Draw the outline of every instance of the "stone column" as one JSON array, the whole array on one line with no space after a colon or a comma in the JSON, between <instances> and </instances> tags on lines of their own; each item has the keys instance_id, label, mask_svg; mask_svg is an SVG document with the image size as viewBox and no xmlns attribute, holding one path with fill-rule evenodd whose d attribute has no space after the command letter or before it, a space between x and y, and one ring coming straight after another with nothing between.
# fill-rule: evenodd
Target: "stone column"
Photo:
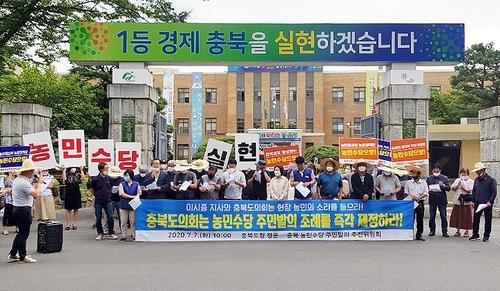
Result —
<instances>
[{"instance_id":1,"label":"stone column","mask_svg":"<svg viewBox=\"0 0 500 291\"><path fill-rule=\"evenodd\" d=\"M25 134L41 132L50 130L50 122L52 115L52 108L51 108L37 104L29 103L13 103L11 104L5 104L1 105L1 118L2 122L1 143L2 146L7 146L15 144L23 145L22 136Z\"/></svg>"},{"instance_id":2,"label":"stone column","mask_svg":"<svg viewBox=\"0 0 500 291\"><path fill-rule=\"evenodd\" d=\"M497 193L496 203L500 202L499 196L500 194L500 106L496 106L479 111L480 127L480 160L488 165L487 173L493 177L497 180Z\"/></svg>"},{"instance_id":3,"label":"stone column","mask_svg":"<svg viewBox=\"0 0 500 291\"><path fill-rule=\"evenodd\" d=\"M428 106L430 98L430 91L429 87L423 84L423 72L414 70L416 69L415 64L392 64L388 67L388 71L382 74L380 88L375 95L375 100L382 122L381 129L381 138L386 140L419 137L427 137L428 115Z\"/></svg>"},{"instance_id":4,"label":"stone column","mask_svg":"<svg viewBox=\"0 0 500 291\"><path fill-rule=\"evenodd\" d=\"M151 86L144 84L108 84L109 114L109 138L118 142L122 141L141 142L142 146L142 163L149 163L153 157L153 151L155 143L154 128L154 119L159 96L157 91ZM122 137L122 131L127 124L131 127L133 123L135 139L131 140L127 137Z\"/></svg>"}]
</instances>

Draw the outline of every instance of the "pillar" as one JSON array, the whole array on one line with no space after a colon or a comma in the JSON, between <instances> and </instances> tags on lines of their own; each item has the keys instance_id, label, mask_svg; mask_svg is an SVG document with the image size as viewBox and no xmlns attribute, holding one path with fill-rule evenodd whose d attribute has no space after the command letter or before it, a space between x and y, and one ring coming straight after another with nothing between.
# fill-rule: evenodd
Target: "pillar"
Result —
<instances>
[{"instance_id":1,"label":"pillar","mask_svg":"<svg viewBox=\"0 0 500 291\"><path fill-rule=\"evenodd\" d=\"M496 179L497 183L497 193L496 204L500 201L499 197L500 193L500 106L496 106L479 111L480 127L480 160L488 165L487 173Z\"/></svg>"},{"instance_id":2,"label":"pillar","mask_svg":"<svg viewBox=\"0 0 500 291\"><path fill-rule=\"evenodd\" d=\"M52 108L51 108L37 104L29 103L13 103L11 104L5 104L1 105L1 118L2 122L1 143L2 146L8 146L16 144L21 145L23 144L22 135L27 134L41 132L50 130L50 122L52 115Z\"/></svg>"}]
</instances>

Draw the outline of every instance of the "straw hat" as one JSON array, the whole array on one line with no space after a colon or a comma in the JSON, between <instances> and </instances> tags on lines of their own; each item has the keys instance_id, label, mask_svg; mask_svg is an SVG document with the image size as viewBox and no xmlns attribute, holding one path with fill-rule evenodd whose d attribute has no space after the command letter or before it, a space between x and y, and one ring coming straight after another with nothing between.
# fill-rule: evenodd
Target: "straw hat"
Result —
<instances>
[{"instance_id":1,"label":"straw hat","mask_svg":"<svg viewBox=\"0 0 500 291\"><path fill-rule=\"evenodd\" d=\"M29 158L24 160L22 166L18 171L20 173L25 172L23 171L38 170L42 169L40 167L36 167L32 159Z\"/></svg>"},{"instance_id":2,"label":"straw hat","mask_svg":"<svg viewBox=\"0 0 500 291\"><path fill-rule=\"evenodd\" d=\"M112 177L113 178L120 177L122 174L120 168L117 166L113 166L109 168L108 172L108 176Z\"/></svg>"},{"instance_id":3,"label":"straw hat","mask_svg":"<svg viewBox=\"0 0 500 291\"><path fill-rule=\"evenodd\" d=\"M332 158L324 158L321 162L321 169L325 170L326 168L326 164L330 162L333 163L334 169L335 170L339 169L340 165L340 163Z\"/></svg>"},{"instance_id":4,"label":"straw hat","mask_svg":"<svg viewBox=\"0 0 500 291\"><path fill-rule=\"evenodd\" d=\"M209 162L204 160L198 159L199 160L194 160L191 164L191 169L196 170L200 170L207 169L209 165Z\"/></svg>"},{"instance_id":5,"label":"straw hat","mask_svg":"<svg viewBox=\"0 0 500 291\"><path fill-rule=\"evenodd\" d=\"M472 172L476 172L483 169L486 169L487 167L484 163L480 162L476 162L478 163L475 163L474 168L472 171Z\"/></svg>"},{"instance_id":6,"label":"straw hat","mask_svg":"<svg viewBox=\"0 0 500 291\"><path fill-rule=\"evenodd\" d=\"M423 169L420 167L416 165L412 165L414 166L410 166L407 170L409 173L414 172L419 172L421 174L423 173Z\"/></svg>"},{"instance_id":7,"label":"straw hat","mask_svg":"<svg viewBox=\"0 0 500 291\"><path fill-rule=\"evenodd\" d=\"M175 171L180 171L178 172L186 171L190 169L191 169L191 164L190 164L185 160L181 160L177 162L176 161L176 166L174 168Z\"/></svg>"},{"instance_id":8,"label":"straw hat","mask_svg":"<svg viewBox=\"0 0 500 291\"><path fill-rule=\"evenodd\" d=\"M364 159L359 159L353 166L356 170L359 166L364 165L366 167L368 167L369 163Z\"/></svg>"}]
</instances>

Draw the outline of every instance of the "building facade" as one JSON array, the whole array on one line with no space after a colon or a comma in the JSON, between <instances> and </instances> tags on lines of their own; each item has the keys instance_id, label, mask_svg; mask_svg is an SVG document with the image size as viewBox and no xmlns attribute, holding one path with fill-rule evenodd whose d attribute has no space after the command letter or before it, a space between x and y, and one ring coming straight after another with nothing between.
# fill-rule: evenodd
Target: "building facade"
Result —
<instances>
[{"instance_id":1,"label":"building facade","mask_svg":"<svg viewBox=\"0 0 500 291\"><path fill-rule=\"evenodd\" d=\"M365 73L335 73L312 71L300 71L296 72L236 72L203 74L202 89L202 126L203 140L220 136L224 136L228 133L245 132L251 128L303 128L303 149L313 145L338 145L338 137L354 137L359 135L360 131L359 123L361 118L365 116L366 91L365 86ZM191 144L192 88L192 74L174 74L174 98L175 154L177 159L190 159L192 152ZM450 78L454 72L424 72L424 83L432 89L446 91L451 89ZM163 75L154 74L154 87L163 88Z\"/></svg>"}]
</instances>

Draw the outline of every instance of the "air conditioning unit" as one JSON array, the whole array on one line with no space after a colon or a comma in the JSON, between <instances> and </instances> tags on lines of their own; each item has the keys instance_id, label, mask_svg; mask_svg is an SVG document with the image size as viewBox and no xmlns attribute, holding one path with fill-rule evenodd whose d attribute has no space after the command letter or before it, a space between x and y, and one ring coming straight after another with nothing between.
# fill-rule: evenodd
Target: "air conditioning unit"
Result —
<instances>
[{"instance_id":1,"label":"air conditioning unit","mask_svg":"<svg viewBox=\"0 0 500 291\"><path fill-rule=\"evenodd\" d=\"M465 118L461 118L460 120L460 124L479 124L479 118L475 117L467 117Z\"/></svg>"}]
</instances>

